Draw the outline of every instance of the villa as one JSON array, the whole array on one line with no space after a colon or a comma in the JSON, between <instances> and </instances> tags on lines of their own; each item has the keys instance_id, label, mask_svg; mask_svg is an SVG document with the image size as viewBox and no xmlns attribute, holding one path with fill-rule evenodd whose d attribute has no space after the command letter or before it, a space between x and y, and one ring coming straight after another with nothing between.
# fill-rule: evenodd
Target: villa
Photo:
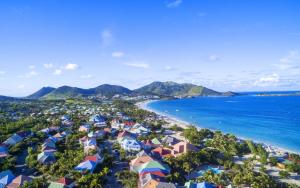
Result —
<instances>
[{"instance_id":1,"label":"villa","mask_svg":"<svg viewBox=\"0 0 300 188\"><path fill-rule=\"evenodd\" d=\"M216 186L214 186L214 185L207 182L196 183L194 182L188 181L190 182L186 182L185 185L186 188L216 188Z\"/></svg>"},{"instance_id":2,"label":"villa","mask_svg":"<svg viewBox=\"0 0 300 188\"><path fill-rule=\"evenodd\" d=\"M15 177L13 173L9 170L5 170L7 171L2 171L0 174L0 188L4 188L4 187L12 182Z\"/></svg>"},{"instance_id":3,"label":"villa","mask_svg":"<svg viewBox=\"0 0 300 188\"><path fill-rule=\"evenodd\" d=\"M27 176L21 175L19 176L14 179L13 180L13 181L5 187L10 188L18 188L23 186L25 182L31 182L32 180L33 179Z\"/></svg>"},{"instance_id":4,"label":"villa","mask_svg":"<svg viewBox=\"0 0 300 188\"><path fill-rule=\"evenodd\" d=\"M46 165L53 164L56 160L53 152L43 152L39 154L38 154L37 158L38 162L40 162L42 164Z\"/></svg>"},{"instance_id":5,"label":"villa","mask_svg":"<svg viewBox=\"0 0 300 188\"><path fill-rule=\"evenodd\" d=\"M146 174L140 178L139 183L139 188L176 188L175 184L171 183L167 183L164 177L162 177L152 174Z\"/></svg>"},{"instance_id":6,"label":"villa","mask_svg":"<svg viewBox=\"0 0 300 188\"><path fill-rule=\"evenodd\" d=\"M103 127L106 127L106 124L105 117L98 114L96 115L94 115L90 117L89 122L90 122L96 127L101 127L99 128Z\"/></svg>"},{"instance_id":7,"label":"villa","mask_svg":"<svg viewBox=\"0 0 300 188\"><path fill-rule=\"evenodd\" d=\"M160 146L156 148L151 151L153 154L155 156L159 158L171 157L173 156L172 151L172 149Z\"/></svg>"},{"instance_id":8,"label":"villa","mask_svg":"<svg viewBox=\"0 0 300 188\"><path fill-rule=\"evenodd\" d=\"M78 131L81 132L89 132L91 127L89 124L84 124L86 125L82 125L80 126Z\"/></svg>"},{"instance_id":9,"label":"villa","mask_svg":"<svg viewBox=\"0 0 300 188\"><path fill-rule=\"evenodd\" d=\"M82 162L74 168L76 169L74 170L80 171L82 173L87 173L85 172L93 173L94 170L97 165L97 163L94 163L96 162L89 160L87 160Z\"/></svg>"},{"instance_id":10,"label":"villa","mask_svg":"<svg viewBox=\"0 0 300 188\"><path fill-rule=\"evenodd\" d=\"M139 167L139 166L144 164L150 161L151 161L155 160L151 157L147 155L145 156L138 157L132 160L131 159L130 166L130 170L133 171L137 172L137 169L135 168Z\"/></svg>"},{"instance_id":11,"label":"villa","mask_svg":"<svg viewBox=\"0 0 300 188\"><path fill-rule=\"evenodd\" d=\"M87 160L91 161L96 162L94 163L99 164L103 162L104 158L104 157L99 155L99 153L96 154L91 156L86 156L84 160L85 161L89 161Z\"/></svg>"},{"instance_id":12,"label":"villa","mask_svg":"<svg viewBox=\"0 0 300 188\"><path fill-rule=\"evenodd\" d=\"M4 144L0 144L0 158L3 158L8 156L9 155L7 146Z\"/></svg>"},{"instance_id":13,"label":"villa","mask_svg":"<svg viewBox=\"0 0 300 188\"><path fill-rule=\"evenodd\" d=\"M198 151L199 149L193 145L189 143L186 141L182 141L174 145L173 146L173 155L176 156L187 153L189 151Z\"/></svg>"},{"instance_id":14,"label":"villa","mask_svg":"<svg viewBox=\"0 0 300 188\"><path fill-rule=\"evenodd\" d=\"M12 146L22 141L24 139L16 133L14 134L5 141L3 142L4 144Z\"/></svg>"},{"instance_id":15,"label":"villa","mask_svg":"<svg viewBox=\"0 0 300 188\"><path fill-rule=\"evenodd\" d=\"M57 182L51 182L48 188L71 188L75 187L75 182L72 180L68 178L62 177L64 178L60 178Z\"/></svg>"},{"instance_id":16,"label":"villa","mask_svg":"<svg viewBox=\"0 0 300 188\"><path fill-rule=\"evenodd\" d=\"M167 136L162 139L162 143L167 144L165 145L171 146L176 144L180 142L178 139L171 136Z\"/></svg>"},{"instance_id":17,"label":"villa","mask_svg":"<svg viewBox=\"0 0 300 188\"><path fill-rule=\"evenodd\" d=\"M122 143L121 141L121 146L124 150L129 151L140 151L142 149L141 145L136 139L132 138L128 138L130 137L126 138L123 138Z\"/></svg>"}]
</instances>

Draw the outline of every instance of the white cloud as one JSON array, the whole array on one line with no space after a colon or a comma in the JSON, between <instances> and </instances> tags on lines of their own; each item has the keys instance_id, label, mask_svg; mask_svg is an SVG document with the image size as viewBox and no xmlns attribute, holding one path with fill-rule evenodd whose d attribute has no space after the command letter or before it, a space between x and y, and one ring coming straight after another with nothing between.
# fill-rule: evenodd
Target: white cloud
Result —
<instances>
[{"instance_id":1,"label":"white cloud","mask_svg":"<svg viewBox=\"0 0 300 188\"><path fill-rule=\"evenodd\" d=\"M52 73L55 75L61 75L62 74L62 70L61 69L57 69Z\"/></svg>"},{"instance_id":2,"label":"white cloud","mask_svg":"<svg viewBox=\"0 0 300 188\"><path fill-rule=\"evenodd\" d=\"M221 58L215 54L213 54L209 56L208 59L210 61L217 61Z\"/></svg>"},{"instance_id":3,"label":"white cloud","mask_svg":"<svg viewBox=\"0 0 300 188\"><path fill-rule=\"evenodd\" d=\"M124 64L124 65L137 68L141 68L146 69L150 67L149 64L142 62L127 62L125 63Z\"/></svg>"},{"instance_id":4,"label":"white cloud","mask_svg":"<svg viewBox=\"0 0 300 188\"><path fill-rule=\"evenodd\" d=\"M88 74L86 75L81 75L80 77L83 79L88 79L94 77L92 75Z\"/></svg>"},{"instance_id":5,"label":"white cloud","mask_svg":"<svg viewBox=\"0 0 300 188\"><path fill-rule=\"evenodd\" d=\"M178 7L182 4L182 0L174 0L174 1L167 3L166 6L168 8L174 8Z\"/></svg>"},{"instance_id":6,"label":"white cloud","mask_svg":"<svg viewBox=\"0 0 300 188\"><path fill-rule=\"evenodd\" d=\"M268 86L272 86L277 85L278 81L279 83L280 77L278 74L274 73L273 74L267 75L264 76L260 78L256 81L254 83L255 86L262 86L260 87Z\"/></svg>"},{"instance_id":7,"label":"white cloud","mask_svg":"<svg viewBox=\"0 0 300 188\"><path fill-rule=\"evenodd\" d=\"M29 68L30 69L35 69L35 66L34 65L30 65Z\"/></svg>"},{"instance_id":8,"label":"white cloud","mask_svg":"<svg viewBox=\"0 0 300 188\"><path fill-rule=\"evenodd\" d=\"M53 64L51 63L46 63L42 65L45 67L43 68L49 69L53 68Z\"/></svg>"},{"instance_id":9,"label":"white cloud","mask_svg":"<svg viewBox=\"0 0 300 188\"><path fill-rule=\"evenodd\" d=\"M125 54L126 53L119 51L115 51L117 52L113 52L112 55L111 53L112 57L119 58L123 57Z\"/></svg>"},{"instance_id":10,"label":"white cloud","mask_svg":"<svg viewBox=\"0 0 300 188\"><path fill-rule=\"evenodd\" d=\"M298 50L290 50L287 55L279 59L279 63L273 65L280 70L284 71L285 70L291 70L299 68L300 66L299 61L300 63L300 54Z\"/></svg>"},{"instance_id":11,"label":"white cloud","mask_svg":"<svg viewBox=\"0 0 300 188\"><path fill-rule=\"evenodd\" d=\"M101 34L102 44L104 47L109 46L112 44L114 39L113 36L112 32L108 29L104 29Z\"/></svg>"},{"instance_id":12,"label":"white cloud","mask_svg":"<svg viewBox=\"0 0 300 188\"><path fill-rule=\"evenodd\" d=\"M33 70L31 71L27 74L29 77L38 75L39 74L35 71Z\"/></svg>"},{"instance_id":13,"label":"white cloud","mask_svg":"<svg viewBox=\"0 0 300 188\"><path fill-rule=\"evenodd\" d=\"M174 69L174 68L170 66L166 66L165 65L164 70L169 71L175 70Z\"/></svg>"},{"instance_id":14,"label":"white cloud","mask_svg":"<svg viewBox=\"0 0 300 188\"><path fill-rule=\"evenodd\" d=\"M0 75L5 75L7 73L4 71L0 71Z\"/></svg>"},{"instance_id":15,"label":"white cloud","mask_svg":"<svg viewBox=\"0 0 300 188\"><path fill-rule=\"evenodd\" d=\"M77 64L69 63L65 66L66 71L67 70L76 70L79 66Z\"/></svg>"}]
</instances>

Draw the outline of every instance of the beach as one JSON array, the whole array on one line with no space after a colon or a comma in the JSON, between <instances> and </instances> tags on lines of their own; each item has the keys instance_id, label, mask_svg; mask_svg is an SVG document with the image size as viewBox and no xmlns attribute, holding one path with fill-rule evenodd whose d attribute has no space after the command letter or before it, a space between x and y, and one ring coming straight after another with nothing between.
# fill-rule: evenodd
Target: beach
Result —
<instances>
[{"instance_id":1,"label":"beach","mask_svg":"<svg viewBox=\"0 0 300 188\"><path fill-rule=\"evenodd\" d=\"M202 129L201 124L200 127L197 123L197 126L194 125L190 123L179 119L175 117L165 113L160 112L149 107L148 104L159 100L147 100L145 101L144 101L136 103L136 106L141 109L149 111L154 113L161 117L161 118L170 124L170 126L176 125L184 129L188 128L189 126L193 126L197 128L198 130ZM275 146L271 144L267 144L256 140L254 139L249 139L251 140L255 143L259 143L263 145L263 146L269 154L280 156L280 155L284 155L287 153L295 153L299 154L299 152L288 150L290 149L287 149ZM240 140L250 140L239 136L235 136ZM211 130L214 131L216 130Z\"/></svg>"}]
</instances>

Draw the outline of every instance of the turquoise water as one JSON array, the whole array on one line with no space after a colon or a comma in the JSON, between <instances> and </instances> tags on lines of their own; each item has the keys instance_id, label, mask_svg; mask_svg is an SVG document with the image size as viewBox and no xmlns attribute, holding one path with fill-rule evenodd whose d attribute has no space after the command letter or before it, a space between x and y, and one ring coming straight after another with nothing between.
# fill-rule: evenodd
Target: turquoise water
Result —
<instances>
[{"instance_id":1,"label":"turquoise water","mask_svg":"<svg viewBox=\"0 0 300 188\"><path fill-rule=\"evenodd\" d=\"M228 97L203 97L184 99L155 101L148 104L148 107L154 110L190 123L198 126L215 130L220 130L226 133L231 133L244 138L250 139L294 151L300 153L300 96L264 96L262 97L250 95L242 95L244 96Z\"/></svg>"}]
</instances>

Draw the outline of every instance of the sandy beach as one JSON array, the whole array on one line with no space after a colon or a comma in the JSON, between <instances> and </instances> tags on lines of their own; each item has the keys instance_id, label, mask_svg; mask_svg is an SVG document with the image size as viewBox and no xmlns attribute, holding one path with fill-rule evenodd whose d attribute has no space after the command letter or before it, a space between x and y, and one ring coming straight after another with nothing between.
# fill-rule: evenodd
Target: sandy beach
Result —
<instances>
[{"instance_id":1,"label":"sandy beach","mask_svg":"<svg viewBox=\"0 0 300 188\"><path fill-rule=\"evenodd\" d=\"M159 112L148 107L148 104L158 100L147 100L145 101L144 101L136 103L136 106L141 109L156 113L158 115L167 122L170 123L170 127L171 126L176 124L179 128L180 127L184 129L188 128L190 126L194 126L188 122L181 120L175 117L170 116L170 115ZM269 153L269 154L278 155L283 155L287 153L295 153L299 154L299 152L297 152L282 148L268 144L253 140L254 139L251 139L253 142L262 144ZM250 140L245 138L240 137L237 136L238 139L243 140ZM195 126L198 130L202 129L201 126L197 125L198 126ZM216 130L211 130L214 131Z\"/></svg>"}]
</instances>

